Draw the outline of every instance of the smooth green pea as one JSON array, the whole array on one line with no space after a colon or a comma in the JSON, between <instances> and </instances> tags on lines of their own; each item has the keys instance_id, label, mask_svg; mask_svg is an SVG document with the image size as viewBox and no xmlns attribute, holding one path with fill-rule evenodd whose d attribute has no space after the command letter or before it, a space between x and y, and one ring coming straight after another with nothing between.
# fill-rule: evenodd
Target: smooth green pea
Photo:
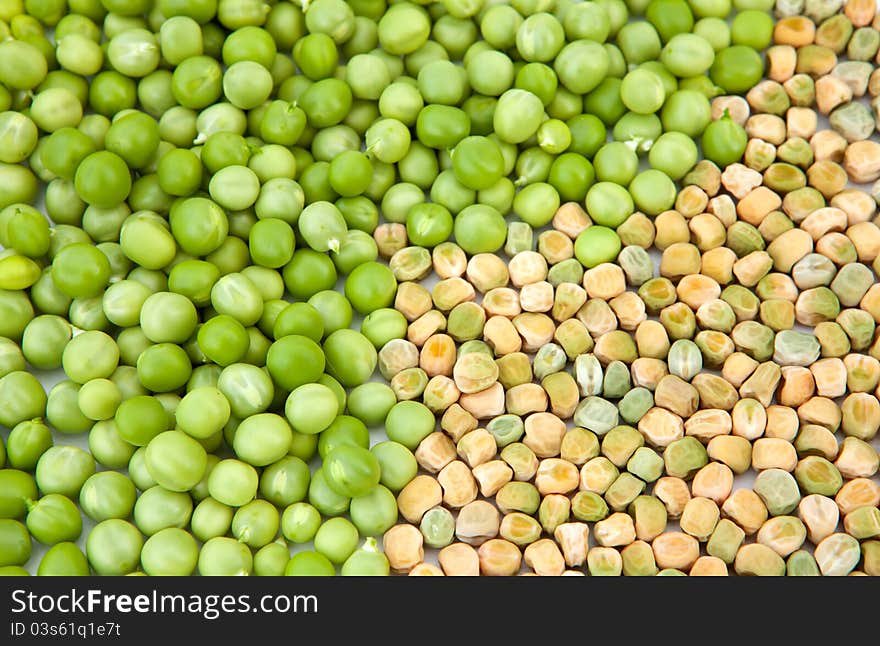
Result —
<instances>
[{"instance_id":1,"label":"smooth green pea","mask_svg":"<svg viewBox=\"0 0 880 646\"><path fill-rule=\"evenodd\" d=\"M96 522L100 522L112 518L126 519L131 515L137 496L135 486L130 479L115 471L103 471L92 475L84 483L79 496L80 507L87 516Z\"/></svg>"},{"instance_id":2,"label":"smooth green pea","mask_svg":"<svg viewBox=\"0 0 880 646\"><path fill-rule=\"evenodd\" d=\"M378 536L383 534L397 522L398 510L396 499L393 493L386 487L380 484L373 488L371 492L365 495L352 498L350 509L351 518L361 535L368 536Z\"/></svg>"},{"instance_id":3,"label":"smooth green pea","mask_svg":"<svg viewBox=\"0 0 880 646\"><path fill-rule=\"evenodd\" d=\"M253 567L253 556L248 546L232 538L218 536L210 539L203 545L199 553L197 568L200 575L205 576L220 576L249 575Z\"/></svg>"},{"instance_id":4,"label":"smooth green pea","mask_svg":"<svg viewBox=\"0 0 880 646\"><path fill-rule=\"evenodd\" d=\"M335 576L335 569L333 564L328 558L317 552L309 551L304 551L296 554L291 558L286 567L284 572L285 576Z\"/></svg>"},{"instance_id":5,"label":"smooth green pea","mask_svg":"<svg viewBox=\"0 0 880 646\"><path fill-rule=\"evenodd\" d=\"M31 543L31 538L25 525L16 520L0 518L0 567L21 566L25 564L30 557L32 548Z\"/></svg>"},{"instance_id":6,"label":"smooth green pea","mask_svg":"<svg viewBox=\"0 0 880 646\"><path fill-rule=\"evenodd\" d=\"M37 576L88 576L90 572L88 560L78 546L72 542L60 542L49 548L40 561L37 571Z\"/></svg>"},{"instance_id":7,"label":"smooth green pea","mask_svg":"<svg viewBox=\"0 0 880 646\"><path fill-rule=\"evenodd\" d=\"M354 387L366 382L374 372L378 359L376 349L368 339L357 331L349 329L338 329L324 340L323 349L326 360L327 372L346 387Z\"/></svg>"},{"instance_id":8,"label":"smooth green pea","mask_svg":"<svg viewBox=\"0 0 880 646\"><path fill-rule=\"evenodd\" d=\"M340 494L330 486L324 474L323 469L318 469L313 474L309 485L308 498L308 502L312 505L325 516L338 516L343 514L348 510L350 502L350 498Z\"/></svg>"},{"instance_id":9,"label":"smooth green pea","mask_svg":"<svg viewBox=\"0 0 880 646\"><path fill-rule=\"evenodd\" d=\"M121 519L108 519L97 524L88 535L86 542L86 552L90 564L98 575L122 575L131 573L138 565L143 544L143 538L140 532L133 524Z\"/></svg>"},{"instance_id":10,"label":"smooth green pea","mask_svg":"<svg viewBox=\"0 0 880 646\"><path fill-rule=\"evenodd\" d=\"M321 515L315 507L305 502L295 502L285 508L281 518L281 530L283 537L294 543L306 543L312 541L321 524Z\"/></svg>"},{"instance_id":11,"label":"smooth green pea","mask_svg":"<svg viewBox=\"0 0 880 646\"><path fill-rule=\"evenodd\" d=\"M150 536L168 527L184 527L188 525L193 511L193 500L188 494L169 491L156 484L142 493L136 501L133 512L133 517L135 524L144 535Z\"/></svg>"},{"instance_id":12,"label":"smooth green pea","mask_svg":"<svg viewBox=\"0 0 880 646\"><path fill-rule=\"evenodd\" d=\"M144 544L141 553L141 562L144 572L150 576L190 576L196 568L199 556L199 549L195 540L188 532L178 528L165 528L148 538Z\"/></svg>"},{"instance_id":13,"label":"smooth green pea","mask_svg":"<svg viewBox=\"0 0 880 646\"><path fill-rule=\"evenodd\" d=\"M82 531L82 519L76 505L66 496L59 494L47 494L29 506L26 522L27 530L35 540L46 545L52 545L62 542L72 542L79 538Z\"/></svg>"}]
</instances>

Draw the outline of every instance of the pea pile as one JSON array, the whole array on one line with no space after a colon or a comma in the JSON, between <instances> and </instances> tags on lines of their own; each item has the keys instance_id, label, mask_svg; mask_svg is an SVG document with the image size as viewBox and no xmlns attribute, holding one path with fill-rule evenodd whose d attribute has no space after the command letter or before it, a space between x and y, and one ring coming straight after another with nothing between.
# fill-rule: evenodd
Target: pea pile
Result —
<instances>
[{"instance_id":1,"label":"pea pile","mask_svg":"<svg viewBox=\"0 0 880 646\"><path fill-rule=\"evenodd\" d=\"M846 185L880 180L880 145L870 140L877 128L880 75L875 73L880 32L874 0L624 0L451 0L417 3L377 0L0 0L0 574L301 575L728 574L753 575L880 574L880 490L876 436L880 427L879 229L873 195ZM47 391L38 376L61 369L64 377ZM33 540L48 548L34 564Z\"/></svg>"}]
</instances>

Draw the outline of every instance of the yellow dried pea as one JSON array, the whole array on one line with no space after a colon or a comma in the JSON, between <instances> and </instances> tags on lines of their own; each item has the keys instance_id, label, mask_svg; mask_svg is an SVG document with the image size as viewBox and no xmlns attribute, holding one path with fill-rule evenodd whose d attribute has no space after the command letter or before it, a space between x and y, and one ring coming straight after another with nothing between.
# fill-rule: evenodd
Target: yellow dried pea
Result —
<instances>
[{"instance_id":1,"label":"yellow dried pea","mask_svg":"<svg viewBox=\"0 0 880 646\"><path fill-rule=\"evenodd\" d=\"M482 305L489 317L500 316L511 318L521 313L521 307L518 292L513 289L503 287L490 290L484 294Z\"/></svg>"},{"instance_id":2,"label":"yellow dried pea","mask_svg":"<svg viewBox=\"0 0 880 646\"><path fill-rule=\"evenodd\" d=\"M760 363L743 352L737 351L728 356L722 367L721 373L723 378L736 388L741 387L744 382L754 373Z\"/></svg>"},{"instance_id":3,"label":"yellow dried pea","mask_svg":"<svg viewBox=\"0 0 880 646\"><path fill-rule=\"evenodd\" d=\"M783 439L790 442L794 441L799 429L799 421L796 411L786 406L778 405L772 405L767 407L766 411L767 417L767 423L765 431L765 437Z\"/></svg>"},{"instance_id":4,"label":"yellow dried pea","mask_svg":"<svg viewBox=\"0 0 880 646\"><path fill-rule=\"evenodd\" d=\"M524 551L524 559L527 566L533 569L535 573L541 576L561 576L565 569L565 560L556 543L552 539L546 538L534 542L528 545Z\"/></svg>"},{"instance_id":5,"label":"yellow dried pea","mask_svg":"<svg viewBox=\"0 0 880 646\"><path fill-rule=\"evenodd\" d=\"M768 512L764 503L758 495L750 489L736 489L722 505L722 512L726 518L733 520L748 536L756 533L768 518Z\"/></svg>"},{"instance_id":6,"label":"yellow dried pea","mask_svg":"<svg viewBox=\"0 0 880 646\"><path fill-rule=\"evenodd\" d=\"M383 537L383 550L393 571L400 572L408 572L422 562L424 557L423 537L418 528L410 524L398 524L386 531Z\"/></svg>"},{"instance_id":7,"label":"yellow dried pea","mask_svg":"<svg viewBox=\"0 0 880 646\"><path fill-rule=\"evenodd\" d=\"M722 246L726 240L727 232L724 226L718 218L711 214L707 213L701 213L689 219L689 226L691 233L691 240L698 248L702 253Z\"/></svg>"},{"instance_id":8,"label":"yellow dried pea","mask_svg":"<svg viewBox=\"0 0 880 646\"><path fill-rule=\"evenodd\" d=\"M456 450L455 445L446 433L437 431L430 434L421 441L414 454L420 467L431 473L437 473L456 458Z\"/></svg>"},{"instance_id":9,"label":"yellow dried pea","mask_svg":"<svg viewBox=\"0 0 880 646\"><path fill-rule=\"evenodd\" d=\"M403 314L410 323L411 323L432 309L433 304L430 293L427 289L417 283L411 282L399 282L395 298L394 307Z\"/></svg>"},{"instance_id":10,"label":"yellow dried pea","mask_svg":"<svg viewBox=\"0 0 880 646\"><path fill-rule=\"evenodd\" d=\"M753 138L748 141L744 155L744 161L746 166L750 169L759 173L764 171L775 161L777 152L774 145L757 138Z\"/></svg>"},{"instance_id":11,"label":"yellow dried pea","mask_svg":"<svg viewBox=\"0 0 880 646\"><path fill-rule=\"evenodd\" d=\"M697 390L700 397L701 405L706 408L716 408L724 410L732 410L740 396L730 383L718 376L710 373L704 372L695 376L691 383Z\"/></svg>"},{"instance_id":12,"label":"yellow dried pea","mask_svg":"<svg viewBox=\"0 0 880 646\"><path fill-rule=\"evenodd\" d=\"M817 77L828 75L837 63L837 57L833 50L825 46L808 44L798 49L798 57L796 69L797 73L809 74L810 76Z\"/></svg>"},{"instance_id":13,"label":"yellow dried pea","mask_svg":"<svg viewBox=\"0 0 880 646\"><path fill-rule=\"evenodd\" d=\"M652 547L657 564L661 569L674 568L687 572L700 556L700 548L697 539L683 532L666 532L656 537L652 542Z\"/></svg>"},{"instance_id":14,"label":"yellow dried pea","mask_svg":"<svg viewBox=\"0 0 880 646\"><path fill-rule=\"evenodd\" d=\"M505 409L505 395L503 387L500 383L496 382L484 390L474 393L462 394L459 399L460 406L469 412L477 419L487 419L503 414Z\"/></svg>"},{"instance_id":15,"label":"yellow dried pea","mask_svg":"<svg viewBox=\"0 0 880 646\"><path fill-rule=\"evenodd\" d=\"M798 460L798 456L794 446L788 441L776 438L758 438L752 446L752 465L756 470L773 469L781 469L788 472L793 472Z\"/></svg>"},{"instance_id":16,"label":"yellow dried pea","mask_svg":"<svg viewBox=\"0 0 880 646\"><path fill-rule=\"evenodd\" d=\"M443 491L440 483L432 477L427 475L417 475L399 493L397 499L398 508L402 516L409 522L413 524L418 524L425 512L441 503L443 499Z\"/></svg>"},{"instance_id":17,"label":"yellow dried pea","mask_svg":"<svg viewBox=\"0 0 880 646\"><path fill-rule=\"evenodd\" d=\"M654 244L655 232L654 222L641 212L635 212L626 219L616 230L624 246L634 245L645 249L649 249Z\"/></svg>"},{"instance_id":18,"label":"yellow dried pea","mask_svg":"<svg viewBox=\"0 0 880 646\"><path fill-rule=\"evenodd\" d=\"M846 437L843 442L839 453L834 463L844 478L852 479L857 478L870 478L876 474L880 465L880 457L875 449L868 443L856 437Z\"/></svg>"},{"instance_id":19,"label":"yellow dried pea","mask_svg":"<svg viewBox=\"0 0 880 646\"><path fill-rule=\"evenodd\" d=\"M525 312L513 318L512 322L517 331L522 339L522 349L526 352L535 352L543 346L552 341L556 328L553 319L542 313Z\"/></svg>"},{"instance_id":20,"label":"yellow dried pea","mask_svg":"<svg viewBox=\"0 0 880 646\"><path fill-rule=\"evenodd\" d=\"M564 282L558 285L555 290L551 314L554 320L561 322L572 319L585 303L587 299L587 291L577 284Z\"/></svg>"},{"instance_id":21,"label":"yellow dried pea","mask_svg":"<svg viewBox=\"0 0 880 646\"><path fill-rule=\"evenodd\" d=\"M836 503L831 498L818 494L811 494L804 497L798 505L798 515L807 528L809 540L816 545L835 532L839 521L840 512Z\"/></svg>"},{"instance_id":22,"label":"yellow dried pea","mask_svg":"<svg viewBox=\"0 0 880 646\"><path fill-rule=\"evenodd\" d=\"M699 407L699 393L691 384L674 375L666 375L659 382L654 392L654 399L655 405L668 410L683 418L687 418L694 414Z\"/></svg>"},{"instance_id":23,"label":"yellow dried pea","mask_svg":"<svg viewBox=\"0 0 880 646\"><path fill-rule=\"evenodd\" d=\"M443 375L437 375L429 379L422 397L426 406L436 414L441 414L447 410L450 406L458 401L461 393L455 385L454 381L448 377Z\"/></svg>"},{"instance_id":24,"label":"yellow dried pea","mask_svg":"<svg viewBox=\"0 0 880 646\"><path fill-rule=\"evenodd\" d=\"M825 427L832 431L836 431L840 426L842 419L842 412L837 403L830 399L816 396L812 398L800 406L797 410L801 423L813 424L817 424ZM844 409L846 406L846 402L844 402Z\"/></svg>"},{"instance_id":25,"label":"yellow dried pea","mask_svg":"<svg viewBox=\"0 0 880 646\"><path fill-rule=\"evenodd\" d=\"M782 84L794 75L797 61L796 49L792 45L779 44L769 47L765 52L767 64L767 77Z\"/></svg>"},{"instance_id":26,"label":"yellow dried pea","mask_svg":"<svg viewBox=\"0 0 880 646\"><path fill-rule=\"evenodd\" d=\"M684 423L685 435L694 437L704 442L708 442L713 438L720 435L728 435L731 433L732 421L729 413L725 410L713 409L705 409L694 412Z\"/></svg>"},{"instance_id":27,"label":"yellow dried pea","mask_svg":"<svg viewBox=\"0 0 880 646\"><path fill-rule=\"evenodd\" d=\"M778 146L784 143L786 138L786 125L784 120L779 116L772 114L757 114L750 116L745 125L746 134L751 138L758 138Z\"/></svg>"},{"instance_id":28,"label":"yellow dried pea","mask_svg":"<svg viewBox=\"0 0 880 646\"><path fill-rule=\"evenodd\" d=\"M807 140L814 135L817 130L818 124L818 119L816 114L812 109L804 107L792 107L786 113L786 135L789 140L796 139ZM809 144L805 141L798 142L806 147L810 152ZM780 154L783 154L785 150L785 144L780 150Z\"/></svg>"},{"instance_id":29,"label":"yellow dried pea","mask_svg":"<svg viewBox=\"0 0 880 646\"><path fill-rule=\"evenodd\" d=\"M416 345L420 347L433 335L446 329L446 318L443 313L437 310L431 310L418 318L409 325L407 331L407 339Z\"/></svg>"},{"instance_id":30,"label":"yellow dried pea","mask_svg":"<svg viewBox=\"0 0 880 646\"><path fill-rule=\"evenodd\" d=\"M683 479L669 476L664 476L657 480L654 486L653 495L663 503L666 509L669 518L674 520L680 518L688 501L691 499L691 494L687 484Z\"/></svg>"},{"instance_id":31,"label":"yellow dried pea","mask_svg":"<svg viewBox=\"0 0 880 646\"><path fill-rule=\"evenodd\" d=\"M806 539L807 530L802 521L798 517L782 515L774 517L767 520L758 532L756 538L757 542L770 548L781 557L785 558L802 547Z\"/></svg>"},{"instance_id":32,"label":"yellow dried pea","mask_svg":"<svg viewBox=\"0 0 880 646\"><path fill-rule=\"evenodd\" d=\"M777 395L778 402L784 406L797 407L813 396L815 392L815 382L812 374L807 367L796 366L786 366L781 368L781 383Z\"/></svg>"},{"instance_id":33,"label":"yellow dried pea","mask_svg":"<svg viewBox=\"0 0 880 646\"><path fill-rule=\"evenodd\" d=\"M522 443L532 451L538 458L551 458L559 455L563 439L566 433L566 426L565 422L552 413L538 412L527 416L524 423L525 434Z\"/></svg>"},{"instance_id":34,"label":"yellow dried pea","mask_svg":"<svg viewBox=\"0 0 880 646\"><path fill-rule=\"evenodd\" d=\"M720 518L720 511L716 502L706 497L694 496L686 504L679 522L681 530L701 542L706 542L714 531Z\"/></svg>"},{"instance_id":35,"label":"yellow dried pea","mask_svg":"<svg viewBox=\"0 0 880 646\"><path fill-rule=\"evenodd\" d=\"M735 205L732 199L729 195L718 195L709 200L709 204L707 208L707 212L712 213L728 228L736 222L737 218Z\"/></svg>"},{"instance_id":36,"label":"yellow dried pea","mask_svg":"<svg viewBox=\"0 0 880 646\"><path fill-rule=\"evenodd\" d=\"M848 181L848 176L846 170L839 164L834 161L828 160L819 160L817 155L817 161L807 169L807 178L809 186L816 188L827 200L840 192L845 188Z\"/></svg>"},{"instance_id":37,"label":"yellow dried pea","mask_svg":"<svg viewBox=\"0 0 880 646\"><path fill-rule=\"evenodd\" d=\"M628 514L621 512L615 512L606 518L595 523L593 530L593 537L600 546L605 547L618 547L628 545L636 540L635 529L632 517Z\"/></svg>"},{"instance_id":38,"label":"yellow dried pea","mask_svg":"<svg viewBox=\"0 0 880 646\"><path fill-rule=\"evenodd\" d=\"M763 277L766 276L773 267L773 258L765 251L754 251L733 263L733 273L740 285L747 287L753 287L758 284Z\"/></svg>"},{"instance_id":39,"label":"yellow dried pea","mask_svg":"<svg viewBox=\"0 0 880 646\"><path fill-rule=\"evenodd\" d=\"M488 576L512 576L518 573L521 567L522 555L517 546L504 539L493 538L481 544L477 550L481 574Z\"/></svg>"},{"instance_id":40,"label":"yellow dried pea","mask_svg":"<svg viewBox=\"0 0 880 646\"><path fill-rule=\"evenodd\" d=\"M820 130L810 138L809 142L814 152L814 158L816 162L826 161L833 162L840 162L844 159L845 152L849 144L843 136L833 130Z\"/></svg>"},{"instance_id":41,"label":"yellow dried pea","mask_svg":"<svg viewBox=\"0 0 880 646\"><path fill-rule=\"evenodd\" d=\"M722 504L729 496L732 491L734 479L733 471L726 465L720 462L710 462L696 473L691 483L691 488L693 496L699 496L710 499L718 505Z\"/></svg>"},{"instance_id":42,"label":"yellow dried pea","mask_svg":"<svg viewBox=\"0 0 880 646\"><path fill-rule=\"evenodd\" d=\"M532 383L525 383L514 386L505 393L505 409L507 413L523 417L532 413L537 413L546 411L549 402L546 391L540 385Z\"/></svg>"},{"instance_id":43,"label":"yellow dried pea","mask_svg":"<svg viewBox=\"0 0 880 646\"><path fill-rule=\"evenodd\" d=\"M828 75L817 79L815 83L816 95L816 103L819 110L822 114L827 115L835 108L851 101L853 97L853 92L851 87L841 79L835 76Z\"/></svg>"},{"instance_id":44,"label":"yellow dried pea","mask_svg":"<svg viewBox=\"0 0 880 646\"><path fill-rule=\"evenodd\" d=\"M492 289L505 287L508 283L509 275L506 263L497 255L489 253L480 253L471 257L467 264L466 275L469 282L480 292L484 294Z\"/></svg>"},{"instance_id":45,"label":"yellow dried pea","mask_svg":"<svg viewBox=\"0 0 880 646\"><path fill-rule=\"evenodd\" d=\"M458 304L475 299L475 291L473 285L459 277L454 277L440 280L433 288L431 293L435 307L442 312L447 312L453 309Z\"/></svg>"},{"instance_id":46,"label":"yellow dried pea","mask_svg":"<svg viewBox=\"0 0 880 646\"><path fill-rule=\"evenodd\" d=\"M609 300L624 293L626 289L626 277L620 266L612 263L602 263L584 272L583 285L589 298L594 299Z\"/></svg>"},{"instance_id":47,"label":"yellow dried pea","mask_svg":"<svg viewBox=\"0 0 880 646\"><path fill-rule=\"evenodd\" d=\"M799 228L788 230L777 237L767 246L767 252L773 261L773 268L778 271L789 273L795 264L813 251L814 243L814 237L807 231Z\"/></svg>"},{"instance_id":48,"label":"yellow dried pea","mask_svg":"<svg viewBox=\"0 0 880 646\"><path fill-rule=\"evenodd\" d=\"M735 572L741 576L781 576L785 574L785 563L781 557L769 547L758 542L741 546L736 554L734 565Z\"/></svg>"},{"instance_id":49,"label":"yellow dried pea","mask_svg":"<svg viewBox=\"0 0 880 646\"><path fill-rule=\"evenodd\" d=\"M568 419L572 417L580 399L577 383L569 373L564 371L548 375L541 381L541 385L547 394L550 405L550 411L561 419Z\"/></svg>"},{"instance_id":50,"label":"yellow dried pea","mask_svg":"<svg viewBox=\"0 0 880 646\"><path fill-rule=\"evenodd\" d=\"M660 275L673 281L677 281L687 276L700 273L701 257L699 248L688 242L675 242L664 249L660 260Z\"/></svg>"},{"instance_id":51,"label":"yellow dried pea","mask_svg":"<svg viewBox=\"0 0 880 646\"><path fill-rule=\"evenodd\" d=\"M872 182L880 178L880 144L870 140L854 141L847 146L843 159L843 167L852 182L860 184Z\"/></svg>"},{"instance_id":52,"label":"yellow dried pea","mask_svg":"<svg viewBox=\"0 0 880 646\"><path fill-rule=\"evenodd\" d=\"M742 199L762 183L762 177L760 173L753 169L743 164L737 162L729 165L722 173L721 178L723 187L737 199Z\"/></svg>"},{"instance_id":53,"label":"yellow dried pea","mask_svg":"<svg viewBox=\"0 0 880 646\"><path fill-rule=\"evenodd\" d=\"M464 435L458 442L456 446L456 450L459 457L472 469L491 460L496 455L497 449L497 444L494 436L485 429L479 428Z\"/></svg>"},{"instance_id":54,"label":"yellow dried pea","mask_svg":"<svg viewBox=\"0 0 880 646\"><path fill-rule=\"evenodd\" d=\"M668 367L665 361L657 359L641 357L632 362L630 369L632 381L632 385L636 387L642 387L654 392L659 383L668 373Z\"/></svg>"},{"instance_id":55,"label":"yellow dried pea","mask_svg":"<svg viewBox=\"0 0 880 646\"><path fill-rule=\"evenodd\" d=\"M859 261L863 262L876 264L876 260L880 252L880 228L872 222L858 222L848 228L846 232L847 237L851 240L856 250ZM852 222L852 215L848 212L848 216Z\"/></svg>"},{"instance_id":56,"label":"yellow dried pea","mask_svg":"<svg viewBox=\"0 0 880 646\"><path fill-rule=\"evenodd\" d=\"M718 461L726 465L737 475L741 475L750 469L752 448L750 443L746 438L730 435L719 435L711 439L706 447L710 459Z\"/></svg>"},{"instance_id":57,"label":"yellow dried pea","mask_svg":"<svg viewBox=\"0 0 880 646\"><path fill-rule=\"evenodd\" d=\"M771 212L779 209L782 204L782 198L765 186L759 186L751 191L740 200L736 206L736 211L740 219L745 221L754 226L759 226L765 217Z\"/></svg>"},{"instance_id":58,"label":"yellow dried pea","mask_svg":"<svg viewBox=\"0 0 880 646\"><path fill-rule=\"evenodd\" d=\"M572 239L562 232L550 229L539 234L537 246L538 252L545 257L548 263L552 265L574 257L574 245Z\"/></svg>"},{"instance_id":59,"label":"yellow dried pea","mask_svg":"<svg viewBox=\"0 0 880 646\"><path fill-rule=\"evenodd\" d=\"M432 252L432 259L435 272L440 279L446 279L454 277L460 277L465 274L467 266L467 257L465 253L457 244L447 241L435 246Z\"/></svg>"},{"instance_id":60,"label":"yellow dried pea","mask_svg":"<svg viewBox=\"0 0 880 646\"><path fill-rule=\"evenodd\" d=\"M501 487L512 480L513 476L513 472L509 465L502 460L491 460L480 464L472 469L472 473L479 486L480 494L485 497L493 497Z\"/></svg>"},{"instance_id":61,"label":"yellow dried pea","mask_svg":"<svg viewBox=\"0 0 880 646\"><path fill-rule=\"evenodd\" d=\"M589 527L587 523L581 522L565 522L556 527L553 534L555 540L562 550L565 562L570 567L581 567L586 561L589 548Z\"/></svg>"},{"instance_id":62,"label":"yellow dried pea","mask_svg":"<svg viewBox=\"0 0 880 646\"><path fill-rule=\"evenodd\" d=\"M644 320L636 327L634 336L639 356L648 358L663 359L667 357L670 347L670 343L668 335L664 327L658 321L650 320Z\"/></svg>"},{"instance_id":63,"label":"yellow dried pea","mask_svg":"<svg viewBox=\"0 0 880 646\"><path fill-rule=\"evenodd\" d=\"M454 403L446 410L441 418L441 427L455 442L459 439L466 433L478 427L478 420L458 403Z\"/></svg>"},{"instance_id":64,"label":"yellow dried pea","mask_svg":"<svg viewBox=\"0 0 880 646\"><path fill-rule=\"evenodd\" d=\"M521 251L513 256L510 260L508 266L508 270L511 282L517 288L521 288L525 285L536 282L542 281L546 279L548 270L547 261L542 255L534 251Z\"/></svg>"},{"instance_id":65,"label":"yellow dried pea","mask_svg":"<svg viewBox=\"0 0 880 646\"><path fill-rule=\"evenodd\" d=\"M773 36L774 43L788 45L795 47L801 47L813 43L817 26L806 16L799 15L785 17L777 21L774 27Z\"/></svg>"},{"instance_id":66,"label":"yellow dried pea","mask_svg":"<svg viewBox=\"0 0 880 646\"><path fill-rule=\"evenodd\" d=\"M452 377L456 359L456 348L455 341L447 334L434 334L423 341L419 356L419 365L430 378L439 375Z\"/></svg>"},{"instance_id":67,"label":"yellow dried pea","mask_svg":"<svg viewBox=\"0 0 880 646\"><path fill-rule=\"evenodd\" d=\"M424 562L416 565L409 571L408 576L445 576L441 568L433 564Z\"/></svg>"},{"instance_id":68,"label":"yellow dried pea","mask_svg":"<svg viewBox=\"0 0 880 646\"><path fill-rule=\"evenodd\" d=\"M458 540L471 545L478 546L497 536L500 527L501 517L496 507L488 501L476 500L467 504L460 509L456 518L455 529L455 535Z\"/></svg>"},{"instance_id":69,"label":"yellow dried pea","mask_svg":"<svg viewBox=\"0 0 880 646\"><path fill-rule=\"evenodd\" d=\"M442 489L442 502L449 507L457 509L476 499L478 491L477 484L467 465L459 460L454 460L441 470L436 478Z\"/></svg>"},{"instance_id":70,"label":"yellow dried pea","mask_svg":"<svg viewBox=\"0 0 880 646\"><path fill-rule=\"evenodd\" d=\"M654 220L654 225L656 230L654 242L654 246L661 251L665 251L670 246L677 243L685 243L689 241L690 237L690 233L687 221L682 214L674 210L667 210L657 215Z\"/></svg>"},{"instance_id":71,"label":"yellow dried pea","mask_svg":"<svg viewBox=\"0 0 880 646\"><path fill-rule=\"evenodd\" d=\"M876 3L871 0L848 0L843 7L844 15L849 18L853 26L857 28L871 24L875 17L877 8Z\"/></svg>"},{"instance_id":72,"label":"yellow dried pea","mask_svg":"<svg viewBox=\"0 0 880 646\"><path fill-rule=\"evenodd\" d=\"M686 218L691 218L704 212L708 204L709 197L701 187L694 185L690 185L682 188L676 197L675 206L675 210Z\"/></svg>"},{"instance_id":73,"label":"yellow dried pea","mask_svg":"<svg viewBox=\"0 0 880 646\"><path fill-rule=\"evenodd\" d=\"M591 225L591 221L585 210L576 202L566 202L559 207L554 215L551 224L554 229L567 235L569 238L574 239L585 229Z\"/></svg>"},{"instance_id":74,"label":"yellow dried pea","mask_svg":"<svg viewBox=\"0 0 880 646\"><path fill-rule=\"evenodd\" d=\"M576 466L568 461L557 458L548 458L540 461L535 478L535 485L541 495L556 494L565 494L577 489L579 482L579 472Z\"/></svg>"},{"instance_id":75,"label":"yellow dried pea","mask_svg":"<svg viewBox=\"0 0 880 646\"><path fill-rule=\"evenodd\" d=\"M609 305L617 318L621 329L629 331L634 331L640 324L646 320L647 316L644 303L635 292L625 292L609 300Z\"/></svg>"},{"instance_id":76,"label":"yellow dried pea","mask_svg":"<svg viewBox=\"0 0 880 646\"><path fill-rule=\"evenodd\" d=\"M452 376L459 391L464 395L481 392L496 383L499 377L500 371L496 361L489 355L483 352L471 352L459 356L454 362L452 369Z\"/></svg>"},{"instance_id":77,"label":"yellow dried pea","mask_svg":"<svg viewBox=\"0 0 880 646\"><path fill-rule=\"evenodd\" d=\"M496 356L501 357L519 353L522 348L522 338L511 320L503 316L491 316L486 322L483 331L483 339L494 352Z\"/></svg>"},{"instance_id":78,"label":"yellow dried pea","mask_svg":"<svg viewBox=\"0 0 880 646\"><path fill-rule=\"evenodd\" d=\"M548 312L552 310L555 298L555 294L553 286L548 281L541 281L536 283L532 283L523 287L520 292L520 303L521 307L524 312Z\"/></svg>"},{"instance_id":79,"label":"yellow dried pea","mask_svg":"<svg viewBox=\"0 0 880 646\"><path fill-rule=\"evenodd\" d=\"M379 253L384 259L389 259L398 251L406 247L408 243L408 239L405 225L401 223L382 223L377 227L373 233L373 237L377 244Z\"/></svg>"},{"instance_id":80,"label":"yellow dried pea","mask_svg":"<svg viewBox=\"0 0 880 646\"><path fill-rule=\"evenodd\" d=\"M733 95L715 97L712 101L711 106L711 116L713 121L721 119L726 111L732 120L740 125L744 125L750 114L750 108L748 102L742 97Z\"/></svg>"},{"instance_id":81,"label":"yellow dried pea","mask_svg":"<svg viewBox=\"0 0 880 646\"><path fill-rule=\"evenodd\" d=\"M458 542L447 546L440 550L437 557L439 564L446 576L478 576L480 572L480 565L478 553L472 546L465 543Z\"/></svg>"},{"instance_id":82,"label":"yellow dried pea","mask_svg":"<svg viewBox=\"0 0 880 646\"><path fill-rule=\"evenodd\" d=\"M844 484L835 496L834 501L842 514L846 515L857 509L864 507L877 507L880 503L880 485L868 478L855 478Z\"/></svg>"},{"instance_id":83,"label":"yellow dried pea","mask_svg":"<svg viewBox=\"0 0 880 646\"><path fill-rule=\"evenodd\" d=\"M689 576L729 576L727 565L724 561L717 557L711 556L700 556L693 564L689 572Z\"/></svg>"},{"instance_id":84,"label":"yellow dried pea","mask_svg":"<svg viewBox=\"0 0 880 646\"><path fill-rule=\"evenodd\" d=\"M733 281L733 266L737 259L736 254L730 249L726 247L718 247L702 253L700 273L713 279L721 285L727 285Z\"/></svg>"},{"instance_id":85,"label":"yellow dried pea","mask_svg":"<svg viewBox=\"0 0 880 646\"><path fill-rule=\"evenodd\" d=\"M502 519L499 531L501 537L520 547L522 547L534 542L540 538L542 532L542 528L536 519L522 512L512 512L505 515Z\"/></svg>"},{"instance_id":86,"label":"yellow dried pea","mask_svg":"<svg viewBox=\"0 0 880 646\"><path fill-rule=\"evenodd\" d=\"M800 228L809 234L814 241L817 241L830 232L843 232L847 227L847 218L846 213L841 210L834 207L827 207L816 210L806 217L800 224Z\"/></svg>"}]
</instances>

